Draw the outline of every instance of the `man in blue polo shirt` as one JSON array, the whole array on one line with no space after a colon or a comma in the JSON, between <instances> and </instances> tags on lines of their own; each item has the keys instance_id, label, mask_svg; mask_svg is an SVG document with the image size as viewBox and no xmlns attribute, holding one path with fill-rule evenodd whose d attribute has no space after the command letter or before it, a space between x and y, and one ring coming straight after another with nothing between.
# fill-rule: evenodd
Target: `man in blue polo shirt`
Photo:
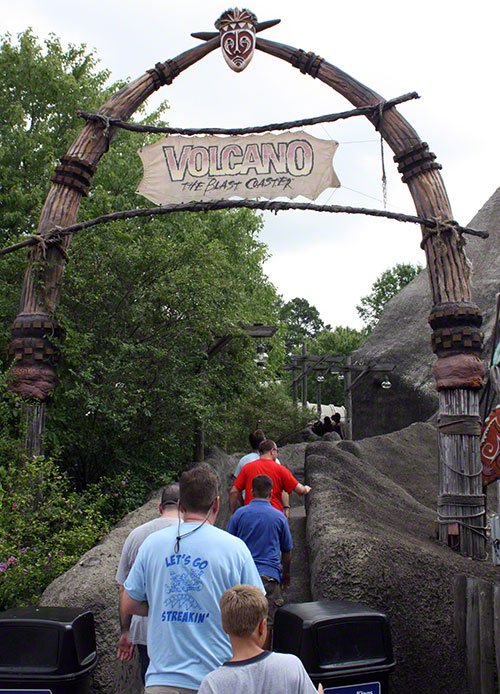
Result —
<instances>
[{"instance_id":1,"label":"man in blue polo shirt","mask_svg":"<svg viewBox=\"0 0 500 694\"><path fill-rule=\"evenodd\" d=\"M238 508L230 519L227 531L243 540L251 553L265 588L269 607L267 620L268 636L264 648L269 648L271 644L272 630L276 611L283 603L281 590L287 588L290 583L290 568L293 545L288 522L283 514L270 504L273 481L268 475L262 474L252 478L252 493L254 497L248 505Z\"/></svg>"}]
</instances>

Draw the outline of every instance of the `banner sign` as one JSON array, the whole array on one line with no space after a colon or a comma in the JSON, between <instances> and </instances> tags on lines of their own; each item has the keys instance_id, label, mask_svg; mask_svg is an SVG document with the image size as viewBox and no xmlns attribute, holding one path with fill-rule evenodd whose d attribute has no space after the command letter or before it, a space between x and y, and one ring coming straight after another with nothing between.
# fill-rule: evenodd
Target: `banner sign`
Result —
<instances>
[{"instance_id":1,"label":"banner sign","mask_svg":"<svg viewBox=\"0 0 500 694\"><path fill-rule=\"evenodd\" d=\"M208 136L198 137L168 136L151 145L141 148L138 153L143 163L144 171L143 178L136 192L158 205L180 202L201 201L232 198L266 198L286 197L292 199L301 195L313 201L324 189L339 187L340 183L333 169L332 160L338 146L337 142L318 139L303 132L288 132L276 135L267 134L241 137L222 137Z\"/></svg>"}]
</instances>

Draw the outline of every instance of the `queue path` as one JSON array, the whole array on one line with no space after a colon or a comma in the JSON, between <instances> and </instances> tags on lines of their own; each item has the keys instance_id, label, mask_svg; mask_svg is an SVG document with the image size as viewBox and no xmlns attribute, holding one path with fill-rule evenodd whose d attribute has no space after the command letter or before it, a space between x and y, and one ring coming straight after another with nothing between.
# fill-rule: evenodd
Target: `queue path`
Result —
<instances>
[{"instance_id":1,"label":"queue path","mask_svg":"<svg viewBox=\"0 0 500 694\"><path fill-rule=\"evenodd\" d=\"M290 516L290 526L293 542L291 573L291 584L284 594L285 603L307 602L312 600L310 582L309 559L306 538L306 517L304 503L304 499L293 492L290 496L291 511ZM302 444L293 444L279 448L278 455L280 462L288 467L299 482L304 483L304 467L306 442Z\"/></svg>"}]
</instances>

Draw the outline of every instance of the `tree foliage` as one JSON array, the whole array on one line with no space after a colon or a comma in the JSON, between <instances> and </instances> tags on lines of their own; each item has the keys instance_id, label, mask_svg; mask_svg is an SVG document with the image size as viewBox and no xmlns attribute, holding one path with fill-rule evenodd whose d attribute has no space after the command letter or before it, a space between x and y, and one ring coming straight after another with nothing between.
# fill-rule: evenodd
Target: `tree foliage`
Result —
<instances>
[{"instance_id":1,"label":"tree foliage","mask_svg":"<svg viewBox=\"0 0 500 694\"><path fill-rule=\"evenodd\" d=\"M31 30L27 30L13 43L10 34L0 38L0 179L0 231L3 241L14 235L33 232L36 227L41 208L50 186L50 177L59 157L63 155L83 123L77 116L77 109L94 110L102 103L109 72L96 70L97 58L82 45L63 48L59 39L53 35L41 46Z\"/></svg>"},{"instance_id":2,"label":"tree foliage","mask_svg":"<svg viewBox=\"0 0 500 694\"><path fill-rule=\"evenodd\" d=\"M328 330L331 326L326 326L320 316L318 309L303 298L296 297L284 304L281 308L279 316L286 329L285 338L285 345L287 353L289 354L300 349L302 344L308 339L313 338L326 327Z\"/></svg>"},{"instance_id":3,"label":"tree foliage","mask_svg":"<svg viewBox=\"0 0 500 694\"><path fill-rule=\"evenodd\" d=\"M358 314L370 331L374 328L380 317L386 303L405 286L415 278L423 269L420 264L414 265L410 263L399 263L383 272L373 284L370 293L360 299L360 304L356 306Z\"/></svg>"},{"instance_id":4,"label":"tree foliage","mask_svg":"<svg viewBox=\"0 0 500 694\"><path fill-rule=\"evenodd\" d=\"M257 237L262 221L256 213L245 210L175 215L115 223L75 235L70 250L57 317L65 329L59 385L47 421L46 452L55 456L80 489L100 479L101 475L130 474L150 489L168 470L177 470L191 458L194 423L202 421L208 444L224 438L228 419L237 417L241 402L254 395L262 378L269 378L280 355L279 341L273 352L266 376L257 370L253 360L255 346L240 326L256 322L276 323L279 302L274 288L262 272L267 250ZM24 33L15 46L7 36L0 45L0 65L7 78L2 89L2 127L15 156L1 155L0 179L6 204L0 211L0 228L6 237L34 230L57 156L61 156L84 124L75 117L76 108L95 110L117 86L105 87L107 72L96 70L96 57L82 46L64 49L54 36L41 48L30 32ZM137 150L153 137L120 131L97 170L89 197L81 204L80 219L144 204L134 192L142 172ZM15 315L24 266L24 255L2 257L0 309L3 347L9 338L8 327ZM232 335L228 349L207 361L207 349L222 335ZM161 124L164 106L141 122ZM36 76L25 91L22 81L31 70ZM18 167L26 171L26 178L18 174Z\"/></svg>"}]
</instances>

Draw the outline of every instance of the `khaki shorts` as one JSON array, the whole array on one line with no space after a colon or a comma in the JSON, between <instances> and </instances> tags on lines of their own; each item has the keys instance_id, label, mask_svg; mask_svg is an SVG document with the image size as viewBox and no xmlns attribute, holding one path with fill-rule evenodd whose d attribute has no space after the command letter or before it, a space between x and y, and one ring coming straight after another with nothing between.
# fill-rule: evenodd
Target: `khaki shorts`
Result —
<instances>
[{"instance_id":1,"label":"khaki shorts","mask_svg":"<svg viewBox=\"0 0 500 694\"><path fill-rule=\"evenodd\" d=\"M276 579L266 576L260 575L266 591L266 596L268 603L268 608L267 625L268 629L272 629L274 624L274 619L277 609L283 605L284 601L282 595L280 583Z\"/></svg>"}]
</instances>

